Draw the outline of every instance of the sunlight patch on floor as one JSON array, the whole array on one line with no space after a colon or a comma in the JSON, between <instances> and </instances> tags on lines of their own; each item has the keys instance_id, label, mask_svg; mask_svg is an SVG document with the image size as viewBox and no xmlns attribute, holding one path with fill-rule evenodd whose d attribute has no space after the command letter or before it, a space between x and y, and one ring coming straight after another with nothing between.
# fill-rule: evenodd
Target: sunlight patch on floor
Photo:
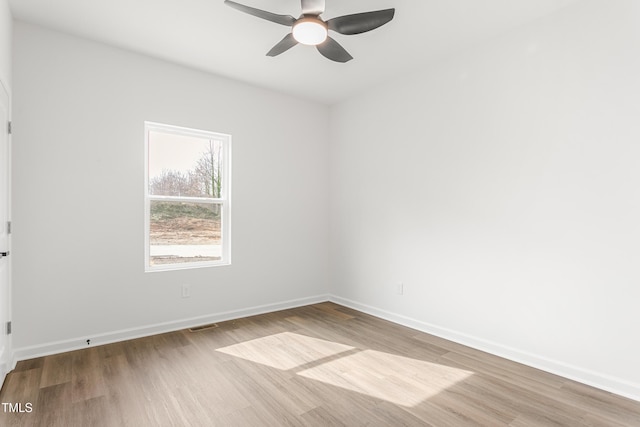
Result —
<instances>
[{"instance_id":1,"label":"sunlight patch on floor","mask_svg":"<svg viewBox=\"0 0 640 427\"><path fill-rule=\"evenodd\" d=\"M307 336L288 332L284 332L218 349L216 350L224 353L247 360L282 370L289 370L354 349L353 347Z\"/></svg>"},{"instance_id":2,"label":"sunlight patch on floor","mask_svg":"<svg viewBox=\"0 0 640 427\"><path fill-rule=\"evenodd\" d=\"M473 372L411 358L373 350L362 350L346 345L289 332L285 332L217 349L223 353L281 370L299 370L296 374L302 377L363 394L407 407L413 407L471 376Z\"/></svg>"},{"instance_id":3,"label":"sunlight patch on floor","mask_svg":"<svg viewBox=\"0 0 640 427\"><path fill-rule=\"evenodd\" d=\"M297 373L298 375L384 400L396 404L408 407L412 407L441 392L472 375L472 372L410 358L373 350L364 350Z\"/></svg>"}]
</instances>

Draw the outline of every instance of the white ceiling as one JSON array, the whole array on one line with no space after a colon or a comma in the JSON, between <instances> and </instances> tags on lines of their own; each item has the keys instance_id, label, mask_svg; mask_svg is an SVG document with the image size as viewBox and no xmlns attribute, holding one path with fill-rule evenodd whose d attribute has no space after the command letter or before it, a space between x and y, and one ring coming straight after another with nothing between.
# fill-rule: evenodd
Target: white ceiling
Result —
<instances>
[{"instance_id":1,"label":"white ceiling","mask_svg":"<svg viewBox=\"0 0 640 427\"><path fill-rule=\"evenodd\" d=\"M351 36L333 34L334 38L346 48L355 59L345 64L333 63L322 56L312 47L299 45L275 58L264 56L289 31L286 27L245 14L224 5L223 0L9 0L14 19L37 24L216 74L328 104L340 101L375 84L429 62L451 51L465 48L548 14L579 0L326 0L325 20L341 15L394 7L397 11L394 20L379 29L363 34ZM300 15L300 0L236 0L243 4L281 14Z\"/></svg>"}]
</instances>

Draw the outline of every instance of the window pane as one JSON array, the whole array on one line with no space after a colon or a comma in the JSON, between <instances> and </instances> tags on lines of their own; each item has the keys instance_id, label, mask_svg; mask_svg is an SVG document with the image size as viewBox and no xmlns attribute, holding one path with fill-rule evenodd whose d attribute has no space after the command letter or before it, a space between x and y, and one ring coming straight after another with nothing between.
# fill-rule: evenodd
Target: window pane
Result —
<instances>
[{"instance_id":1,"label":"window pane","mask_svg":"<svg viewBox=\"0 0 640 427\"><path fill-rule=\"evenodd\" d=\"M150 209L149 252L150 256L149 265L152 266L156 265L220 260L222 256L221 223L221 204L150 201Z\"/></svg>"},{"instance_id":2,"label":"window pane","mask_svg":"<svg viewBox=\"0 0 640 427\"><path fill-rule=\"evenodd\" d=\"M148 172L149 194L154 195L186 197L199 197L220 198L222 187L222 164L223 160L222 151L223 141L206 138L153 131L149 131L148 162Z\"/></svg>"}]
</instances>

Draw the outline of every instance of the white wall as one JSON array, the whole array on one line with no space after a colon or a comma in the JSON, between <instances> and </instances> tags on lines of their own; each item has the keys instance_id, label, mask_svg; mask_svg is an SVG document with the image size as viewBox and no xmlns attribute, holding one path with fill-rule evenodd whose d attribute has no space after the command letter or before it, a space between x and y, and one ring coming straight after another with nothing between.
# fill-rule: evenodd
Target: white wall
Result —
<instances>
[{"instance_id":1,"label":"white wall","mask_svg":"<svg viewBox=\"0 0 640 427\"><path fill-rule=\"evenodd\" d=\"M14 232L13 236L14 288L14 346L19 358L80 345L83 337L105 340L154 331L145 327L160 324L159 329L184 326L180 321L201 316L221 318L313 301L315 296L326 299L328 250L327 185L328 154L327 129L329 108L18 22L14 25ZM226 133L233 135L233 161L232 266L169 272L144 273L143 124L145 120ZM179 284L191 284L191 299L180 299Z\"/></svg>"},{"instance_id":2,"label":"white wall","mask_svg":"<svg viewBox=\"0 0 640 427\"><path fill-rule=\"evenodd\" d=\"M12 84L12 68L11 64L12 44L12 17L9 7L8 0L0 0L0 80L9 91Z\"/></svg>"},{"instance_id":3,"label":"white wall","mask_svg":"<svg viewBox=\"0 0 640 427\"><path fill-rule=\"evenodd\" d=\"M336 300L367 311L640 399L640 344L637 327L640 323L640 121L640 4L632 0L610 1L588 1L468 51L458 53L431 67L384 85L332 109L331 171L331 287ZM396 282L404 282L405 295L396 295Z\"/></svg>"}]
</instances>

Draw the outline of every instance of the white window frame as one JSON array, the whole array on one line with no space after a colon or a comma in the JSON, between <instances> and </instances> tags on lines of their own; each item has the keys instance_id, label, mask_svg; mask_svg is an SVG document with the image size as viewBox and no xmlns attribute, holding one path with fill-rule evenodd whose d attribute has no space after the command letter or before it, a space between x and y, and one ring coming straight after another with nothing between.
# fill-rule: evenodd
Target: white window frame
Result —
<instances>
[{"instance_id":1,"label":"white window frame","mask_svg":"<svg viewBox=\"0 0 640 427\"><path fill-rule=\"evenodd\" d=\"M230 265L231 261L231 135L152 122L144 121L145 133L144 155L145 163L144 172L145 212L145 272L166 271ZM222 143L222 159L223 163L221 198L159 196L149 194L149 135L151 131L208 139L213 139ZM150 265L150 211L151 201L185 202L221 205L221 229L222 251L220 260L212 261L204 261L157 265Z\"/></svg>"}]
</instances>

